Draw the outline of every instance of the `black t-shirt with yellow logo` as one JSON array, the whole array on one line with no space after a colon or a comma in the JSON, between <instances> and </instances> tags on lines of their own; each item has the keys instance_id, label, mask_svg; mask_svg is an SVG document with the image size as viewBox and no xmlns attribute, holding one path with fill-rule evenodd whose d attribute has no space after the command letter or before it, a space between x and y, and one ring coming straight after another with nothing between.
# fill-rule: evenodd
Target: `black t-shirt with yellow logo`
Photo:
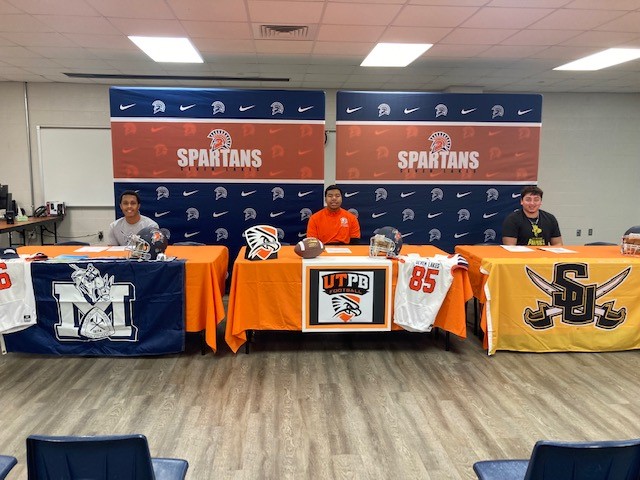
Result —
<instances>
[{"instance_id":1,"label":"black t-shirt with yellow logo","mask_svg":"<svg viewBox=\"0 0 640 480\"><path fill-rule=\"evenodd\" d=\"M529 219L520 208L506 217L503 223L502 232L502 237L516 237L516 245L541 246L550 244L551 238L560 237L561 235L557 220L554 215L542 210L538 210L538 219Z\"/></svg>"}]
</instances>

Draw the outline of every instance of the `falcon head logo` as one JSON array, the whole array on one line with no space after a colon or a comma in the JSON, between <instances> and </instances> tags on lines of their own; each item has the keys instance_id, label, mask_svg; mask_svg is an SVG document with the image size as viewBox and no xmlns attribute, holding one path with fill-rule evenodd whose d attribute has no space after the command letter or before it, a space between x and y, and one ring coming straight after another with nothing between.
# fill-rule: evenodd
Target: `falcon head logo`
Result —
<instances>
[{"instance_id":1,"label":"falcon head logo","mask_svg":"<svg viewBox=\"0 0 640 480\"><path fill-rule=\"evenodd\" d=\"M266 260L280 249L281 245L278 238L279 233L277 228L269 225L258 225L248 228L243 234L247 243L248 252L246 256L250 259Z\"/></svg>"},{"instance_id":2,"label":"falcon head logo","mask_svg":"<svg viewBox=\"0 0 640 480\"><path fill-rule=\"evenodd\" d=\"M346 294L334 296L331 300L334 311L334 316L346 323L350 321L353 318L361 315L360 305L360 297L356 295Z\"/></svg>"}]
</instances>

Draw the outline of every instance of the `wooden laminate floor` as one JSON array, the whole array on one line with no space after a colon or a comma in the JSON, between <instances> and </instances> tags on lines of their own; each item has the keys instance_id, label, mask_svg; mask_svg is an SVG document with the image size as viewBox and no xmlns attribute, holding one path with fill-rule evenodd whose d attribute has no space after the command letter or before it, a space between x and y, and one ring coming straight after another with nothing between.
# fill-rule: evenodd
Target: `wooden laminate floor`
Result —
<instances>
[{"instance_id":1,"label":"wooden laminate floor","mask_svg":"<svg viewBox=\"0 0 640 480\"><path fill-rule=\"evenodd\" d=\"M453 338L450 352L444 350L444 337L404 333L347 335L258 332L251 353L233 355L223 343L218 354L200 355L198 337L188 336L185 354L150 358L61 358L16 354L0 356L0 453L15 455L20 462L7 479L26 479L25 438L30 434L95 434L144 433L149 439L152 455L186 458L190 464L189 479L473 479L472 464L479 459L527 457L537 439L589 440L640 437L640 357L639 352L531 354L501 352L489 358L475 336L463 341Z\"/></svg>"}]
</instances>

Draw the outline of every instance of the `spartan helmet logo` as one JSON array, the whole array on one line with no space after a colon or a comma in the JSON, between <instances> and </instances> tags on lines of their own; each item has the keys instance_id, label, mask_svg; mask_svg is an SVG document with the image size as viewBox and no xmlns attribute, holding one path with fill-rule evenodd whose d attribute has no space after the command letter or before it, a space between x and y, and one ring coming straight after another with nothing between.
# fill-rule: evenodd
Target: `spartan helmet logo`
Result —
<instances>
[{"instance_id":1,"label":"spartan helmet logo","mask_svg":"<svg viewBox=\"0 0 640 480\"><path fill-rule=\"evenodd\" d=\"M166 187L162 186L156 188L157 198L157 200L159 200L163 198L169 198L169 191Z\"/></svg>"},{"instance_id":2,"label":"spartan helmet logo","mask_svg":"<svg viewBox=\"0 0 640 480\"><path fill-rule=\"evenodd\" d=\"M284 190L280 187L275 187L271 190L272 192L273 197L272 200L274 201L278 199L284 199L285 193L284 195Z\"/></svg>"},{"instance_id":3,"label":"spartan helmet logo","mask_svg":"<svg viewBox=\"0 0 640 480\"><path fill-rule=\"evenodd\" d=\"M215 200L219 200L221 198L227 198L228 193L226 188L221 186L219 186L214 189L215 194Z\"/></svg>"},{"instance_id":4,"label":"spartan helmet logo","mask_svg":"<svg viewBox=\"0 0 640 480\"><path fill-rule=\"evenodd\" d=\"M486 191L487 195L487 202L494 200L498 200L499 194L499 193L496 188L491 188Z\"/></svg>"},{"instance_id":5,"label":"spartan helmet logo","mask_svg":"<svg viewBox=\"0 0 640 480\"><path fill-rule=\"evenodd\" d=\"M414 220L415 214L413 210L408 208L406 209L404 209L402 213L403 217L403 222L409 220Z\"/></svg>"},{"instance_id":6,"label":"spartan helmet logo","mask_svg":"<svg viewBox=\"0 0 640 480\"><path fill-rule=\"evenodd\" d=\"M504 110L503 106L499 105L494 105L492 108L492 119L499 117L503 117L504 115Z\"/></svg>"},{"instance_id":7,"label":"spartan helmet logo","mask_svg":"<svg viewBox=\"0 0 640 480\"><path fill-rule=\"evenodd\" d=\"M447 116L448 112L448 107L444 104L437 104L435 108L435 115L437 119L440 116Z\"/></svg>"},{"instance_id":8,"label":"spartan helmet logo","mask_svg":"<svg viewBox=\"0 0 640 480\"><path fill-rule=\"evenodd\" d=\"M108 301L110 298L110 291L114 281L114 276L109 277L108 273L102 276L100 271L89 262L86 270L73 264L69 265L75 270L71 274L71 278L74 283L76 289L90 299L93 304L99 301Z\"/></svg>"},{"instance_id":9,"label":"spartan helmet logo","mask_svg":"<svg viewBox=\"0 0 640 480\"><path fill-rule=\"evenodd\" d=\"M153 110L153 114L155 114L166 111L166 107L164 102L160 100L154 100L152 103Z\"/></svg>"},{"instance_id":10,"label":"spartan helmet logo","mask_svg":"<svg viewBox=\"0 0 640 480\"><path fill-rule=\"evenodd\" d=\"M375 190L375 198L376 202L380 200L386 200L388 195L386 189L382 188L379 188Z\"/></svg>"},{"instance_id":11,"label":"spartan helmet logo","mask_svg":"<svg viewBox=\"0 0 640 480\"><path fill-rule=\"evenodd\" d=\"M433 143L431 143L430 152L433 153L444 151L449 152L451 148L452 143L451 138L448 134L442 131L438 131L431 134L427 139Z\"/></svg>"},{"instance_id":12,"label":"spartan helmet logo","mask_svg":"<svg viewBox=\"0 0 640 480\"><path fill-rule=\"evenodd\" d=\"M359 213L357 209L353 208L351 208L347 210L354 215L357 219L359 217Z\"/></svg>"},{"instance_id":13,"label":"spartan helmet logo","mask_svg":"<svg viewBox=\"0 0 640 480\"><path fill-rule=\"evenodd\" d=\"M232 139L230 134L226 130L220 129L214 129L206 136L211 139L210 147L210 151L223 150L221 149L230 150L232 143Z\"/></svg>"},{"instance_id":14,"label":"spartan helmet logo","mask_svg":"<svg viewBox=\"0 0 640 480\"><path fill-rule=\"evenodd\" d=\"M251 220L252 219L256 219L257 215L257 212L252 208L246 208L243 213L244 213L244 217L245 221Z\"/></svg>"},{"instance_id":15,"label":"spartan helmet logo","mask_svg":"<svg viewBox=\"0 0 640 480\"><path fill-rule=\"evenodd\" d=\"M272 115L273 116L277 114L283 114L284 112L284 107L282 103L280 102L273 102L271 105L272 113L271 111Z\"/></svg>"},{"instance_id":16,"label":"spartan helmet logo","mask_svg":"<svg viewBox=\"0 0 640 480\"><path fill-rule=\"evenodd\" d=\"M432 202L438 200L443 200L444 195L442 189L438 188L435 188L431 190L431 200Z\"/></svg>"},{"instance_id":17,"label":"spartan helmet logo","mask_svg":"<svg viewBox=\"0 0 640 480\"><path fill-rule=\"evenodd\" d=\"M192 207L191 207L186 210L187 220L187 221L197 219L199 219L199 212L196 208Z\"/></svg>"},{"instance_id":18,"label":"spartan helmet logo","mask_svg":"<svg viewBox=\"0 0 640 480\"><path fill-rule=\"evenodd\" d=\"M436 240L440 240L441 238L441 234L440 230L434 228L429 231L429 242L432 242Z\"/></svg>"},{"instance_id":19,"label":"spartan helmet logo","mask_svg":"<svg viewBox=\"0 0 640 480\"><path fill-rule=\"evenodd\" d=\"M224 113L226 108L223 102L219 101L214 101L211 105L213 108L212 114L215 115L219 113Z\"/></svg>"},{"instance_id":20,"label":"spartan helmet logo","mask_svg":"<svg viewBox=\"0 0 640 480\"><path fill-rule=\"evenodd\" d=\"M308 208L304 208L300 210L301 220L302 221L308 219L309 219L312 214L312 211Z\"/></svg>"},{"instance_id":21,"label":"spartan helmet logo","mask_svg":"<svg viewBox=\"0 0 640 480\"><path fill-rule=\"evenodd\" d=\"M458 212L458 222L465 220L469 220L470 218L470 212L466 209L460 209Z\"/></svg>"},{"instance_id":22,"label":"spartan helmet logo","mask_svg":"<svg viewBox=\"0 0 640 480\"><path fill-rule=\"evenodd\" d=\"M381 103L378 107L378 116L380 117L385 116L383 115L389 116L391 112L391 109L389 105L385 103Z\"/></svg>"},{"instance_id":23,"label":"spartan helmet logo","mask_svg":"<svg viewBox=\"0 0 640 480\"><path fill-rule=\"evenodd\" d=\"M223 239L228 239L228 231L225 229L223 228L219 228L215 230L216 237L216 241L225 240Z\"/></svg>"},{"instance_id":24,"label":"spartan helmet logo","mask_svg":"<svg viewBox=\"0 0 640 480\"><path fill-rule=\"evenodd\" d=\"M496 234L495 230L491 229L486 229L484 232L484 242L488 242L492 241L496 239Z\"/></svg>"}]
</instances>

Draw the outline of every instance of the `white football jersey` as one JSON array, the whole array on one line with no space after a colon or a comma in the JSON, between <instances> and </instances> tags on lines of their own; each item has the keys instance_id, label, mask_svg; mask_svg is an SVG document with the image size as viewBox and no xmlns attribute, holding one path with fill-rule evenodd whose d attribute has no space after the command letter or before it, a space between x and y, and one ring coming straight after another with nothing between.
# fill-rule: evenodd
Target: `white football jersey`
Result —
<instances>
[{"instance_id":1,"label":"white football jersey","mask_svg":"<svg viewBox=\"0 0 640 480\"><path fill-rule=\"evenodd\" d=\"M0 259L0 335L18 331L28 327L36 323L36 310L34 293L31 274L31 263L21 259L12 259L4 260Z\"/></svg>"},{"instance_id":2,"label":"white football jersey","mask_svg":"<svg viewBox=\"0 0 640 480\"><path fill-rule=\"evenodd\" d=\"M453 271L457 268L468 269L468 264L464 258L459 255L436 255L432 257L400 256L398 260L398 273L394 305L394 323L409 331L420 332L427 332L431 331L435 319L453 281Z\"/></svg>"}]
</instances>

